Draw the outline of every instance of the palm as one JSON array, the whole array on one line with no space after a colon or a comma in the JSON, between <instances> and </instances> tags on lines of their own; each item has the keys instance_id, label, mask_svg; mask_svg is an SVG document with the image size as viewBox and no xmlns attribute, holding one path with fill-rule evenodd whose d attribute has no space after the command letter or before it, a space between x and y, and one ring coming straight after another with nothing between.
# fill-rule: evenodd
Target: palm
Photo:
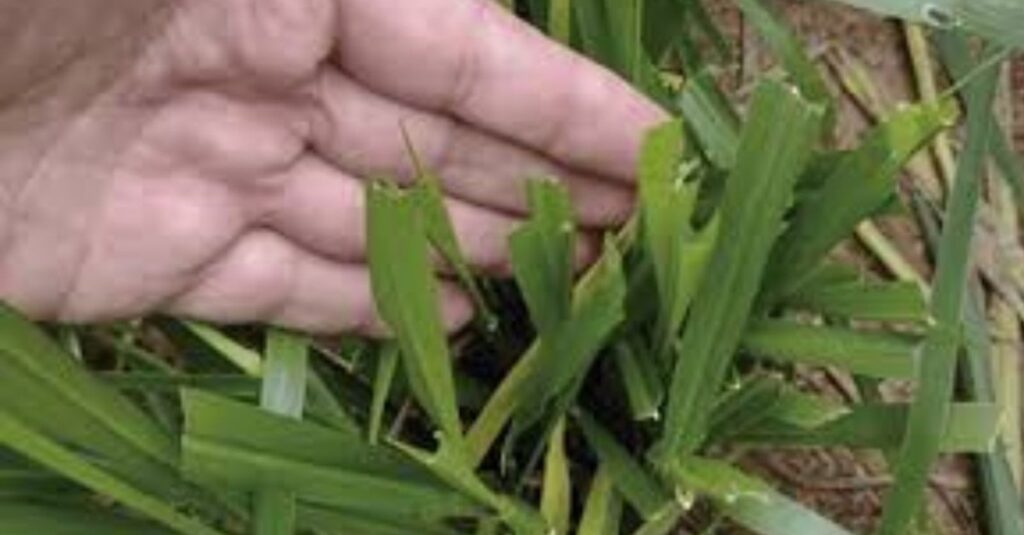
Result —
<instances>
[{"instance_id":1,"label":"palm","mask_svg":"<svg viewBox=\"0 0 1024 535\"><path fill-rule=\"evenodd\" d=\"M373 330L375 322L364 258L361 178L382 173L407 178L410 169L400 131L406 127L422 157L444 177L450 211L470 260L483 269L499 269L504 263L504 238L523 211L521 179L537 172L557 174L569 185L583 226L596 227L619 221L629 209L628 178L639 133L659 112L616 80L526 31L488 2L473 0L407 0L400 10L361 0L235 0L228 2L184 1L132 70L65 129L14 197L7 250L0 259L0 294L35 315L76 321L127 317L157 310L228 322L265 321L314 330ZM446 285L446 317L453 326L469 313L460 292Z\"/></svg>"}]
</instances>

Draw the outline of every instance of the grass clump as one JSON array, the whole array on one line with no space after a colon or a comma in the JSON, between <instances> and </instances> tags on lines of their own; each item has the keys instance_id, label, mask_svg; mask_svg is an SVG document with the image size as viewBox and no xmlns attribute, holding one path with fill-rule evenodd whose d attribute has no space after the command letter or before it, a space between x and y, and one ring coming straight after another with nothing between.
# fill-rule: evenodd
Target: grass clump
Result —
<instances>
[{"instance_id":1,"label":"grass clump","mask_svg":"<svg viewBox=\"0 0 1024 535\"><path fill-rule=\"evenodd\" d=\"M323 342L279 330L243 329L230 333L166 318L76 332L89 358L85 366L40 328L3 307L0 314L0 533L375 534L665 534L696 509L711 510L710 530L726 521L766 535L845 534L849 531L740 468L730 454L744 448L834 446L882 451L890 458L897 482L887 496L880 534L910 533L920 513L929 470L939 452L969 452L980 457L991 534L1022 534L1009 464L995 439L1002 409L993 393L983 316L968 292L968 262L981 164L996 149L999 161L1015 163L991 126L995 66L1020 34L991 32L992 13L953 2L933 2L994 41L977 60L959 33L939 33L939 47L966 105L966 135L944 217L934 216L937 274L931 287L866 277L828 257L860 224L897 206L896 177L915 153L956 122L956 93L901 109L866 134L857 147L841 151L829 145L836 111L824 81L794 36L761 3L739 1L784 68L760 80L744 111L713 82L715 67L730 60L729 47L699 2L658 0L531 0L518 7L534 24L615 70L675 112L676 118L648 133L639 162L637 215L621 231L606 238L602 256L576 281L572 274L573 226L568 195L554 179L529 184L530 217L509 241L514 281L480 281L468 270L440 200L437 179L425 168L409 190L380 181L367 187L369 261L375 301L395 340ZM476 303L480 320L454 344L443 335L430 259L431 247L448 260ZM823 366L846 371L860 385L862 402L843 404L795 386L796 369ZM877 380L915 380L916 396L904 404L877 400ZM173 364L150 351L153 336L190 357ZM916 3L856 1L857 5L907 16ZM957 357L965 349L964 398L953 397Z\"/></svg>"}]
</instances>

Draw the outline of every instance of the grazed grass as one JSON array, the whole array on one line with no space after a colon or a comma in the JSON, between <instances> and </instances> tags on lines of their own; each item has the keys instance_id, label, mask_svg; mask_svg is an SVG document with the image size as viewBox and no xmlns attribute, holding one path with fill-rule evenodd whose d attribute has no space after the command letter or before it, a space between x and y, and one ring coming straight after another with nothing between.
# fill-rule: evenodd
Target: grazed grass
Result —
<instances>
[{"instance_id":1,"label":"grazed grass","mask_svg":"<svg viewBox=\"0 0 1024 535\"><path fill-rule=\"evenodd\" d=\"M367 187L369 257L375 298L396 339L313 341L296 334L256 327L229 331L166 319L89 330L62 345L6 307L0 314L0 533L89 533L429 534L668 534L699 502L746 529L770 535L843 534L849 531L731 464L729 447L843 446L889 452L897 480L887 499L881 533L912 533L933 459L940 452L977 453L991 534L1022 535L1017 493L1003 444L995 440L1005 409L995 395L984 314L967 267L982 164L990 153L1019 195L1019 162L992 126L992 81L1000 56L973 57L961 34L938 32L940 57L965 100L967 128L945 214L927 213L939 269L933 285L877 280L835 262L828 254L862 224L897 204L895 178L917 152L957 122L953 93L891 113L850 151L829 146L835 105L819 72L789 30L756 0L738 2L783 66L780 76L765 76L742 114L738 101L718 88L711 73L731 60L729 47L699 2L684 0L530 0L518 6L537 27L607 65L674 112L675 118L650 132L641 154L637 216L606 243L602 255L578 280L572 280L572 206L557 177L529 184L531 216L509 241L515 281L481 281L467 267L428 168L409 190L378 182ZM855 4L935 25L956 21L1003 46L1022 45L1018 26L1001 25L1018 7L997 2L849 0ZM915 380L917 393L910 403L857 402L844 405L796 388L790 379L797 367L829 366L865 380ZM479 320L455 341L443 337L429 256L432 248L448 260L474 299ZM967 398L953 399L954 368L961 351L967 355L961 379ZM186 358L164 361L151 339Z\"/></svg>"}]
</instances>

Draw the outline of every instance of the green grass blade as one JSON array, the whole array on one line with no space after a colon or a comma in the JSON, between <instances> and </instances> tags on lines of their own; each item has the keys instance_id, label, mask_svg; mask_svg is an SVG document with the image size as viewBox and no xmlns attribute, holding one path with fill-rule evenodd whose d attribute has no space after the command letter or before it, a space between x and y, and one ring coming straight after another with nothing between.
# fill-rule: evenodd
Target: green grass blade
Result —
<instances>
[{"instance_id":1,"label":"green grass blade","mask_svg":"<svg viewBox=\"0 0 1024 535\"><path fill-rule=\"evenodd\" d=\"M835 105L827 86L818 69L804 51L804 46L790 30L780 22L775 14L759 0L736 0L743 14L745 22L755 28L768 46L777 57L786 72L805 98L810 102L821 105L825 110L823 126L825 132L831 132L835 114Z\"/></svg>"},{"instance_id":2,"label":"green grass blade","mask_svg":"<svg viewBox=\"0 0 1024 535\"><path fill-rule=\"evenodd\" d=\"M400 349L394 344L386 344L379 353L376 374L374 378L373 395L371 404L368 437L370 443L376 445L379 441L379 437L387 401L390 394L392 385L399 360Z\"/></svg>"},{"instance_id":3,"label":"green grass blade","mask_svg":"<svg viewBox=\"0 0 1024 535\"><path fill-rule=\"evenodd\" d=\"M939 248L931 310L937 323L926 338L917 375L917 386L906 433L894 470L896 483L887 496L880 531L883 535L903 533L922 505L929 471L939 451L939 443L949 415L957 352L961 343L960 329L974 223L979 194L979 177L993 132L992 107L998 70L992 69L973 81L967 88L967 132L966 145L960 159Z\"/></svg>"},{"instance_id":4,"label":"green grass blade","mask_svg":"<svg viewBox=\"0 0 1024 535\"><path fill-rule=\"evenodd\" d=\"M516 410L518 404L524 397L524 393L528 387L528 382L534 377L539 366L539 344L535 342L508 373L494 391L466 434L467 452L474 465L478 465L487 453Z\"/></svg>"},{"instance_id":5,"label":"green grass blade","mask_svg":"<svg viewBox=\"0 0 1024 535\"><path fill-rule=\"evenodd\" d=\"M430 242L441 255L455 273L462 286L469 294L477 311L478 321L489 334L497 325L497 317L490 308L482 286L473 275L471 267L459 242L445 202L440 178L424 167L407 132L403 127L402 132L416 171L416 184L410 192L423 218L426 232Z\"/></svg>"},{"instance_id":6,"label":"green grass blade","mask_svg":"<svg viewBox=\"0 0 1024 535\"><path fill-rule=\"evenodd\" d=\"M570 315L572 297L573 255L575 244L575 231L568 194L564 187L552 181L531 181L528 186L528 194L531 218L513 233L509 241L510 258L513 271L529 310L531 319L542 340L553 338Z\"/></svg>"},{"instance_id":7,"label":"green grass blade","mask_svg":"<svg viewBox=\"0 0 1024 535\"><path fill-rule=\"evenodd\" d=\"M464 495L473 499L480 505L497 514L498 518L508 526L517 535L531 535L535 533L547 533L552 529L540 514L510 497L498 494L489 488L475 472L464 448L457 444L448 443L442 440L440 449L434 453L428 453L414 447L399 443L394 444L407 455Z\"/></svg>"},{"instance_id":8,"label":"green grass blade","mask_svg":"<svg viewBox=\"0 0 1024 535\"><path fill-rule=\"evenodd\" d=\"M927 323L929 319L928 305L920 286L912 282L859 282L817 285L812 283L806 284L793 294L784 300L783 305L789 307L817 313L827 317L837 317L862 320Z\"/></svg>"},{"instance_id":9,"label":"green grass blade","mask_svg":"<svg viewBox=\"0 0 1024 535\"><path fill-rule=\"evenodd\" d=\"M844 3L876 12L885 15L925 24L942 29L959 28L1010 47L1024 47L1024 28L1019 23L1024 17L1024 4L1011 0L838 0Z\"/></svg>"},{"instance_id":10,"label":"green grass blade","mask_svg":"<svg viewBox=\"0 0 1024 535\"><path fill-rule=\"evenodd\" d=\"M621 530L623 503L621 496L617 492L611 471L603 467L599 467L591 482L577 532L580 535L618 535Z\"/></svg>"},{"instance_id":11,"label":"green grass blade","mask_svg":"<svg viewBox=\"0 0 1024 535\"><path fill-rule=\"evenodd\" d=\"M909 406L902 404L866 404L849 407L848 412L820 425L809 428L780 421L785 416L773 414L771 409L766 418L734 436L733 440L740 443L768 445L775 447L833 447L868 448L886 451L900 447L908 419ZM939 440L939 449L944 452L966 452L977 453L988 452L993 449L1000 416L998 407L990 403L962 403L951 406L948 426Z\"/></svg>"},{"instance_id":12,"label":"green grass blade","mask_svg":"<svg viewBox=\"0 0 1024 535\"><path fill-rule=\"evenodd\" d=\"M438 291L429 257L427 232L415 200L394 188L375 182L366 188L368 255L373 292L379 313L394 332L401 350L403 369L415 396L442 432L452 441L461 438L461 425L458 414L451 362L438 305Z\"/></svg>"},{"instance_id":13,"label":"green grass blade","mask_svg":"<svg viewBox=\"0 0 1024 535\"><path fill-rule=\"evenodd\" d=\"M122 517L99 510L91 510L75 508L71 506L49 506L25 502L0 502L0 533L12 534L79 535L168 535L173 533L156 525Z\"/></svg>"},{"instance_id":14,"label":"green grass blade","mask_svg":"<svg viewBox=\"0 0 1024 535\"><path fill-rule=\"evenodd\" d=\"M544 463L544 473L540 511L555 534L568 534L572 515L572 489L568 458L565 447L565 420L563 416L556 425L548 441L548 448Z\"/></svg>"},{"instance_id":15,"label":"green grass blade","mask_svg":"<svg viewBox=\"0 0 1024 535\"><path fill-rule=\"evenodd\" d=\"M662 379L660 367L651 354L627 341L620 341L611 349L614 362L625 391L631 412L635 420L656 420L660 418L662 404L666 394L666 388Z\"/></svg>"},{"instance_id":16,"label":"green grass blade","mask_svg":"<svg viewBox=\"0 0 1024 535\"><path fill-rule=\"evenodd\" d=\"M898 172L912 156L942 129L949 126L957 111L949 100L937 105L922 104L909 107L869 132L859 148L843 156L823 182L822 187L797 206L787 231L773 252L769 269L770 295L776 298L790 294L806 281L824 256L839 242L849 236L857 224L885 205L895 192L895 180Z\"/></svg>"},{"instance_id":17,"label":"green grass blade","mask_svg":"<svg viewBox=\"0 0 1024 535\"><path fill-rule=\"evenodd\" d=\"M305 505L299 508L300 522L304 528L314 530L319 535L406 535L413 533L420 535L461 535L458 531L443 525L426 525L421 519L414 517L401 517L396 515L386 518L369 518L356 512L339 509L331 509L314 506Z\"/></svg>"},{"instance_id":18,"label":"green grass blade","mask_svg":"<svg viewBox=\"0 0 1024 535\"><path fill-rule=\"evenodd\" d=\"M83 426L87 421L148 456L155 461L171 466L176 464L177 450L172 440L157 427L153 422L126 399L93 377L74 361L40 329L5 305L0 304L0 368L16 367L19 373L37 384L39 389L20 402L44 403L41 398L52 396L55 403L65 403L68 413L62 423L74 421ZM6 410L15 405L12 400L3 404ZM3 371L0 376L16 373ZM3 389L8 396L16 393Z\"/></svg>"},{"instance_id":19,"label":"green grass blade","mask_svg":"<svg viewBox=\"0 0 1024 535\"><path fill-rule=\"evenodd\" d=\"M307 380L308 339L302 335L272 328L266 333L268 337L260 402L263 409L275 414L298 419L302 417L305 404ZM295 496L291 493L278 490L272 485L257 491L254 503L254 522L256 535L292 535L296 526L296 511Z\"/></svg>"},{"instance_id":20,"label":"green grass blade","mask_svg":"<svg viewBox=\"0 0 1024 535\"><path fill-rule=\"evenodd\" d=\"M1020 516L1021 495L1014 478L1005 441L998 440L992 452L980 453L976 459L976 466L982 497L982 505L985 515L985 524L991 535L1024 535L1024 517ZM991 331L976 293L972 293L964 316L966 356L961 381L968 397L973 400L990 403L996 402L997 396L994 386L992 361L994 357L989 337Z\"/></svg>"},{"instance_id":21,"label":"green grass blade","mask_svg":"<svg viewBox=\"0 0 1024 535\"><path fill-rule=\"evenodd\" d=\"M618 71L628 80L636 84L642 83L644 76L641 71L645 67L646 53L642 40L644 13L644 0L604 0L605 11L607 15L608 28L606 32L614 42L616 53Z\"/></svg>"},{"instance_id":22,"label":"green grass blade","mask_svg":"<svg viewBox=\"0 0 1024 535\"><path fill-rule=\"evenodd\" d=\"M754 374L736 386L729 388L725 394L720 397L712 411L709 421L707 437L708 443L719 443L734 435L739 434L769 416L774 408L781 400L783 388L781 381L774 376L763 374Z\"/></svg>"},{"instance_id":23,"label":"green grass blade","mask_svg":"<svg viewBox=\"0 0 1024 535\"><path fill-rule=\"evenodd\" d=\"M621 257L613 243L607 241L602 257L581 281L574 295L571 317L548 338L541 338L535 366L519 399L515 400L517 429L524 429L535 422L553 402L571 394L575 385L582 380L608 337L623 320L626 286ZM553 405L565 405L565 401Z\"/></svg>"},{"instance_id":24,"label":"green grass blade","mask_svg":"<svg viewBox=\"0 0 1024 535\"><path fill-rule=\"evenodd\" d=\"M309 373L309 380L307 386L308 392L307 417L339 430L356 433L361 432L361 427L342 404L315 368L310 368Z\"/></svg>"},{"instance_id":25,"label":"green grass blade","mask_svg":"<svg viewBox=\"0 0 1024 535\"><path fill-rule=\"evenodd\" d=\"M179 513L173 504L139 489L120 478L86 461L77 454L33 429L5 412L0 412L0 441L26 457L96 492L115 500L137 512L180 532L198 535L221 535L217 531Z\"/></svg>"},{"instance_id":26,"label":"green grass blade","mask_svg":"<svg viewBox=\"0 0 1024 535\"><path fill-rule=\"evenodd\" d=\"M716 234L717 224L712 224L700 233L695 232L691 223L698 193L698 183L686 183L688 172L681 162L684 146L682 123L673 121L652 129L646 136L641 151L638 175L638 187L641 204L642 236L653 263L660 311L656 319L654 339L655 357L668 368L672 361L669 355L693 296L703 276Z\"/></svg>"},{"instance_id":27,"label":"green grass blade","mask_svg":"<svg viewBox=\"0 0 1024 535\"><path fill-rule=\"evenodd\" d=\"M741 344L745 350L755 355L783 362L842 368L855 374L871 377L908 379L914 376L920 347L920 340L906 336L886 333L858 331L850 329L804 325L788 321L766 320L753 323L743 336Z\"/></svg>"},{"instance_id":28,"label":"green grass blade","mask_svg":"<svg viewBox=\"0 0 1024 535\"><path fill-rule=\"evenodd\" d=\"M193 321L182 321L181 324L190 332L211 348L218 354L247 374L254 377L262 377L262 359L258 353L236 342L213 326Z\"/></svg>"},{"instance_id":29,"label":"green grass blade","mask_svg":"<svg viewBox=\"0 0 1024 535\"><path fill-rule=\"evenodd\" d=\"M614 38L608 28L607 16L603 0L581 0L572 2L572 6L580 36L581 51L589 57L602 64L615 70L619 69L617 52Z\"/></svg>"},{"instance_id":30,"label":"green grass blade","mask_svg":"<svg viewBox=\"0 0 1024 535\"><path fill-rule=\"evenodd\" d=\"M409 517L419 518L425 522L438 522L445 518L476 514L480 509L449 488L427 471L390 449L370 446L359 434L343 432L302 421L275 415L251 406L231 401L200 391L187 390L182 393L186 424L183 440L183 470L192 479L213 487L241 491L253 491L272 485L276 490L293 493L301 503L348 509L372 518Z\"/></svg>"},{"instance_id":31,"label":"green grass blade","mask_svg":"<svg viewBox=\"0 0 1024 535\"><path fill-rule=\"evenodd\" d=\"M1021 163L1020 156L1016 154L1006 136L993 134L989 144L992 157L1001 175L1007 182L1013 192L1018 204L1024 206L1024 167ZM942 63L953 79L962 79L970 75L974 68L974 62L967 36L960 33L951 34L947 32L935 41L942 55ZM992 124L998 124L997 120L993 117Z\"/></svg>"},{"instance_id":32,"label":"green grass blade","mask_svg":"<svg viewBox=\"0 0 1024 535\"><path fill-rule=\"evenodd\" d=\"M578 416L577 420L588 443L595 452L603 468L609 472L617 488L627 503L632 507L645 519L651 519L660 513L666 503L672 501L671 495L663 489L658 480L630 455L627 449L623 446L591 416L582 410Z\"/></svg>"},{"instance_id":33,"label":"green grass blade","mask_svg":"<svg viewBox=\"0 0 1024 535\"><path fill-rule=\"evenodd\" d=\"M679 97L679 106L688 127L711 162L720 169L731 169L735 166L736 154L739 144L740 126L734 110L728 100L717 86L714 77L706 70L688 79Z\"/></svg>"},{"instance_id":34,"label":"green grass blade","mask_svg":"<svg viewBox=\"0 0 1024 535\"><path fill-rule=\"evenodd\" d=\"M796 180L806 163L819 130L820 110L800 97L791 87L767 80L760 85L754 97L751 116L744 130L737 158L738 163L727 183L720 215L723 223L707 272L715 274L717 284L705 284L698 291L680 345L680 358L673 373L663 435L654 456L665 462L682 451L694 448L702 441L710 406L723 380L760 286L762 273L770 251L781 228L783 214L789 206Z\"/></svg>"},{"instance_id":35,"label":"green grass blade","mask_svg":"<svg viewBox=\"0 0 1024 535\"><path fill-rule=\"evenodd\" d=\"M720 510L735 522L752 531L764 535L851 535L848 531L804 506L782 495L763 482L754 478L723 462L695 457L690 457L674 462L668 466L668 475L684 488L688 488L710 497Z\"/></svg>"},{"instance_id":36,"label":"green grass blade","mask_svg":"<svg viewBox=\"0 0 1024 535\"><path fill-rule=\"evenodd\" d=\"M309 341L306 336L277 329L270 329L267 334L268 338L261 395L261 407L270 412L293 418L301 418L305 404L307 379L307 366L309 347Z\"/></svg>"},{"instance_id":37,"label":"green grass blade","mask_svg":"<svg viewBox=\"0 0 1024 535\"><path fill-rule=\"evenodd\" d=\"M669 501L658 511L643 523L637 530L633 532L633 535L667 535L677 529L685 511L681 505L675 501Z\"/></svg>"},{"instance_id":38,"label":"green grass blade","mask_svg":"<svg viewBox=\"0 0 1024 535\"><path fill-rule=\"evenodd\" d=\"M547 31L548 35L559 42L567 45L571 43L572 33L572 0L551 0L549 4L547 23Z\"/></svg>"}]
</instances>

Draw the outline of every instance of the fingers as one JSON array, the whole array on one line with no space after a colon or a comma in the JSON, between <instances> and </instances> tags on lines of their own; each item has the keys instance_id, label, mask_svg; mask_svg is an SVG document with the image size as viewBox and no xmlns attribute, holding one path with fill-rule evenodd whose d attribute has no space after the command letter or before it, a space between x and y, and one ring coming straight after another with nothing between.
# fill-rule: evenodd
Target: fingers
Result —
<instances>
[{"instance_id":1,"label":"fingers","mask_svg":"<svg viewBox=\"0 0 1024 535\"><path fill-rule=\"evenodd\" d=\"M356 332L373 336L382 336L387 330L378 317L371 292L369 273L365 266L333 262L296 246L274 232L259 229L245 235L219 260L208 268L191 290L177 297L166 306L167 312L220 323L244 323L263 322L314 333ZM440 310L445 328L454 331L469 321L472 311L470 302L457 288L448 283L440 283Z\"/></svg>"},{"instance_id":2,"label":"fingers","mask_svg":"<svg viewBox=\"0 0 1024 535\"><path fill-rule=\"evenodd\" d=\"M441 111L547 154L572 166L628 181L633 173L642 131L663 118L663 112L608 71L550 41L491 2L472 0L421 0L401 2L399 9L382 8L380 2L340 1L337 34L339 61L343 70L373 90L419 107Z\"/></svg>"},{"instance_id":3,"label":"fingers","mask_svg":"<svg viewBox=\"0 0 1024 535\"><path fill-rule=\"evenodd\" d=\"M605 178L581 174L549 160L535 152L478 130L445 116L413 108L374 94L331 68L324 73L318 92L327 117L314 132L314 144L318 151L347 171L363 176L383 174L407 178L413 174L411 156L402 135L403 127L411 138L414 148L426 167L440 175L448 192L471 202L519 215L526 214L525 183L529 178L545 175L559 177L569 190L580 224L590 227L605 227L622 223L631 211L633 202L631 190Z\"/></svg>"},{"instance_id":4,"label":"fingers","mask_svg":"<svg viewBox=\"0 0 1024 535\"><path fill-rule=\"evenodd\" d=\"M263 223L273 228L305 248L340 262L360 262L366 259L364 184L313 155L307 155L298 161L282 180L282 188L262 200ZM492 273L506 273L508 264L507 239L521 221L510 216L455 199L448 198L446 205L460 244L469 262L480 270Z\"/></svg>"}]
</instances>

